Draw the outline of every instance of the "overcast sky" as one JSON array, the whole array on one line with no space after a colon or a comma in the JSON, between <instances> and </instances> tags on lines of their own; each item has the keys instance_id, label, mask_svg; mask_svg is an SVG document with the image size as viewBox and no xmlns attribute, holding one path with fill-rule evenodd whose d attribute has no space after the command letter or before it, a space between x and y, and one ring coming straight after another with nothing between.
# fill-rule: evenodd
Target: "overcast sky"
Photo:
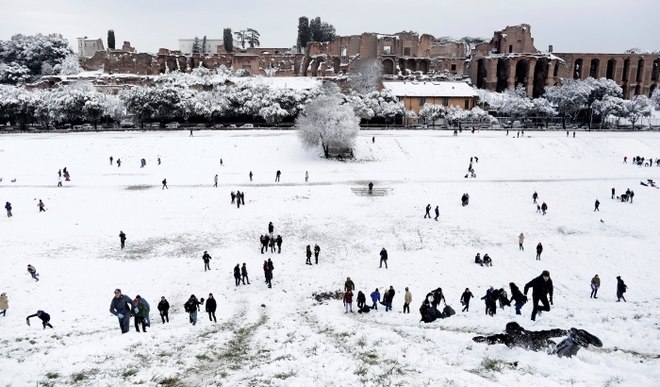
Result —
<instances>
[{"instance_id":1,"label":"overcast sky","mask_svg":"<svg viewBox=\"0 0 660 387\"><path fill-rule=\"evenodd\" d=\"M555 52L582 52L619 53L634 47L655 51L660 50L660 29L658 22L660 11L660 0L421 0L413 1L389 0L337 0L329 1L307 0L192 1L174 0L116 0L108 1L86 0L0 0L0 40L8 40L13 34L60 33L70 40L72 48L76 47L76 37L102 38L106 45L107 29L114 29L118 48L127 39L139 52L156 52L159 47L178 49L178 39L195 37L222 38L222 29L228 27L235 31L250 27L261 33L261 47L292 47L296 42L298 18L302 16L317 17L335 26L338 35L353 35L365 32L393 33L405 30L431 34L435 36L474 36L491 38L495 30L500 30L509 25L530 24L537 49L544 51L552 43Z\"/></svg>"}]
</instances>

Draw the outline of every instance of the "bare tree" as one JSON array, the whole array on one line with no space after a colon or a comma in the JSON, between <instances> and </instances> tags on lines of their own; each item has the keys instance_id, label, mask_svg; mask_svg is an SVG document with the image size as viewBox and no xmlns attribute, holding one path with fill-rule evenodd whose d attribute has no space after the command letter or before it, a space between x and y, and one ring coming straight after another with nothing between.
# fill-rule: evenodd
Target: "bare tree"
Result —
<instances>
[{"instance_id":1,"label":"bare tree","mask_svg":"<svg viewBox=\"0 0 660 387\"><path fill-rule=\"evenodd\" d=\"M358 61L351 69L348 75L350 86L356 91L361 94L365 94L379 89L383 74L383 65L378 59L367 59Z\"/></svg>"}]
</instances>

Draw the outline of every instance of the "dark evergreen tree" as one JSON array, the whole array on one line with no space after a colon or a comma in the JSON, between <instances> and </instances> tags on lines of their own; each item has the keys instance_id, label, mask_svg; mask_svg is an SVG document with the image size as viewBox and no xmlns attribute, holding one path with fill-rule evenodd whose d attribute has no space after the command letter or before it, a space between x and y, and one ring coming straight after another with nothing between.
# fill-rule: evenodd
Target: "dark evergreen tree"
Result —
<instances>
[{"instance_id":1,"label":"dark evergreen tree","mask_svg":"<svg viewBox=\"0 0 660 387\"><path fill-rule=\"evenodd\" d=\"M309 21L307 17L303 16L299 18L297 44L299 51L306 48L307 44L310 40L311 36L310 31Z\"/></svg>"},{"instance_id":2,"label":"dark evergreen tree","mask_svg":"<svg viewBox=\"0 0 660 387\"><path fill-rule=\"evenodd\" d=\"M310 33L310 37L312 41L314 41L319 42L321 37L321 21L320 17L316 17L316 18L311 19L309 25Z\"/></svg>"},{"instance_id":3,"label":"dark evergreen tree","mask_svg":"<svg viewBox=\"0 0 660 387\"><path fill-rule=\"evenodd\" d=\"M236 40L240 43L241 47L241 48L245 48L246 36L246 31L244 30L240 30L242 31L238 31L234 32L235 37L236 35Z\"/></svg>"},{"instance_id":4,"label":"dark evergreen tree","mask_svg":"<svg viewBox=\"0 0 660 387\"><path fill-rule=\"evenodd\" d=\"M115 35L113 30L108 30L107 37L107 45L109 49L115 49Z\"/></svg>"},{"instance_id":5,"label":"dark evergreen tree","mask_svg":"<svg viewBox=\"0 0 660 387\"><path fill-rule=\"evenodd\" d=\"M201 52L202 54L206 54L207 52L207 36L205 35L204 34L201 46Z\"/></svg>"},{"instance_id":6,"label":"dark evergreen tree","mask_svg":"<svg viewBox=\"0 0 660 387\"><path fill-rule=\"evenodd\" d=\"M229 52L233 51L233 35L231 29L232 28L224 28L223 33L223 40L224 48L226 52Z\"/></svg>"},{"instance_id":7,"label":"dark evergreen tree","mask_svg":"<svg viewBox=\"0 0 660 387\"><path fill-rule=\"evenodd\" d=\"M259 32L251 28L247 28L245 31L246 34L245 39L248 44L252 48L260 46L260 36Z\"/></svg>"},{"instance_id":8,"label":"dark evergreen tree","mask_svg":"<svg viewBox=\"0 0 660 387\"><path fill-rule=\"evenodd\" d=\"M199 54L201 50L200 47L199 37L198 39L197 35L194 39L194 41L192 47L192 53L195 54Z\"/></svg>"}]
</instances>

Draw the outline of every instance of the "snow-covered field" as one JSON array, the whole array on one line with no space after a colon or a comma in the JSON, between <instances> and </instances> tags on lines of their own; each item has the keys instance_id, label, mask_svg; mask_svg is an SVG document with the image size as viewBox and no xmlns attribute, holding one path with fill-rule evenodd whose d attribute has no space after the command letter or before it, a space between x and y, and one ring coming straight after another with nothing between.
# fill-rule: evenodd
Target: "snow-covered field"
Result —
<instances>
[{"instance_id":1,"label":"snow-covered field","mask_svg":"<svg viewBox=\"0 0 660 387\"><path fill-rule=\"evenodd\" d=\"M0 216L1 254L0 291L9 294L7 317L0 316L0 384L4 386L52 385L311 386L381 385L426 386L524 385L657 386L660 380L660 295L657 264L660 241L660 190L639 185L640 180L660 179L660 169L630 166L632 156L660 157L660 133L579 133L571 139L562 132L528 132L520 139L499 132L463 133L456 138L446 131L363 131L356 141L356 161L344 162L322 160L315 151L304 151L293 131L189 132L185 131L58 134L3 134L0 139L0 203L12 202L14 217ZM601 338L604 347L583 349L571 359L518 349L473 343L474 335L501 333L509 320L531 329L582 327ZM520 317L509 307L488 318L479 299L490 285L508 289L509 281L521 286L547 268L555 284L554 307L530 322L531 302L524 306ZM395 286L394 311L345 315L341 299L317 303L312 293L341 290L348 275L364 293ZM152 325L147 333L121 333L116 319L108 310L115 287L131 297L139 294L150 302ZM456 315L427 325L419 322L418 308L426 292L441 286ZM197 326L190 325L182 306L191 293L204 298L211 291L218 300L218 323L210 323L202 309ZM258 239L271 220L284 240L282 254L260 254ZM41 308L51 314L54 329L43 330L37 318L27 327L25 317ZM233 266L247 262L252 285L234 287ZM164 294L172 306L169 324L162 325L155 306ZM306 244L321 246L320 265L304 265ZM275 266L273 288L265 286L261 263L270 256ZM612 186L620 193L631 187L635 192L633 205L609 199ZM461 313L459 298L466 286L475 294L469 313ZM628 284L627 303L615 302L616 275ZM547 216L538 215L530 197L535 190L549 207ZM590 280L597 272L603 281L598 300L590 299ZM495 260L492 269L473 264L475 253L487 253ZM245 206L238 209L229 203L231 190L245 191ZM401 314L405 286L413 292L412 314ZM440 207L440 221L423 219L425 204ZM383 246L389 250L389 269L378 269L378 253ZM57 189L57 169L68 168L73 179ZM477 156L476 179L464 179L470 156ZM42 278L37 283L25 272L27 263L35 265ZM203 250L210 252L212 272L203 272ZM128 235L127 248L120 251L118 234L121 229ZM535 260L534 248L539 241L545 246L541 262ZM517 235L526 234L526 251L518 251ZM376 195L364 195L368 181L374 181ZM470 193L470 205L462 208L459 196ZM123 160L120 168L108 165L110 156ZM43 199L48 211L39 214L37 200ZM219 188L212 188L214 174L220 174ZM281 183L273 182L277 169L282 171ZM601 201L600 212L592 211L595 199ZM167 178L169 190L161 190L161 179Z\"/></svg>"}]
</instances>

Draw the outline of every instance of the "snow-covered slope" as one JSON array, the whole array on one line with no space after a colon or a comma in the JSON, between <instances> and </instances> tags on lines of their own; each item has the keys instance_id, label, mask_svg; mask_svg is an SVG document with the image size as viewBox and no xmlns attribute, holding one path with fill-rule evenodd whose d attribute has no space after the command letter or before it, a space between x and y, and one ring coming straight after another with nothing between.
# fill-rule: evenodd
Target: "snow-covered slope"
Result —
<instances>
[{"instance_id":1,"label":"snow-covered slope","mask_svg":"<svg viewBox=\"0 0 660 387\"><path fill-rule=\"evenodd\" d=\"M0 202L12 202L14 217L0 216L1 253L0 292L7 292L10 304L6 317L0 316L0 379L3 385L218 385L228 386L423 385L656 385L660 379L660 297L655 263L660 246L660 190L639 185L639 180L659 179L660 169L630 166L631 156L660 157L660 133L579 133L573 139L560 132L529 132L517 139L500 132L463 133L457 137L442 131L363 131L356 142L356 161L342 162L319 159L317 152L303 150L294 132L282 131L183 132L156 132L2 135L0 145ZM582 327L602 338L604 347L583 349L571 359L517 349L473 343L473 335L500 333L510 320L530 329ZM489 286L508 288L509 281L521 286L547 268L555 284L554 307L530 322L531 302L524 306L520 317L509 307L487 317L480 298ZM312 294L341 290L348 275L364 293L395 287L394 311L345 315L340 299L317 303ZM116 287L132 298L138 294L150 302L152 325L148 333L120 333L116 318L107 311ZM456 316L429 324L419 323L418 308L427 291L441 286ZM211 291L218 301L218 324L210 323L203 310L192 327L182 306L191 293L204 298ZM259 254L259 240L271 220L283 238L282 254ZM27 327L25 317L41 308L51 314L55 329L43 331L37 320ZM247 262L252 285L234 287L232 267ZM172 306L169 324L162 325L155 306L163 294ZM304 265L306 244L321 246L320 265ZM261 266L271 256L275 265L273 289L266 288ZM633 205L609 199L612 186L620 193L631 187L635 192ZM615 302L616 275L621 275L628 285L627 303ZM460 313L459 296L467 286L475 294L469 313ZM535 190L549 206L548 215L538 215L530 197ZM589 281L597 272L603 281L598 300L590 299ZM487 253L495 260L492 269L473 264L475 253ZM401 314L405 286L413 292L412 314ZM425 204L440 207L440 221L423 219ZM245 191L245 207L230 205L230 191ZM73 179L57 189L57 169L68 168ZM378 253L383 246L389 251L389 269L378 269ZM464 179L471 156L477 156L476 179ZM24 269L29 262L37 267L42 280L34 282ZM201 256L205 249L212 255L211 272L204 272ZM128 234L127 249L119 250L119 230ZM534 245L544 243L542 261L535 261ZM523 231L527 250L519 252L516 238ZM470 193L470 205L462 208L459 196ZM110 155L123 161L121 167L108 164ZM39 214L36 204L42 198L48 211ZM374 182L375 195L366 195L368 181ZM595 199L601 201L600 212L592 211ZM167 178L169 190L161 190L161 179ZM219 188L212 188L215 173L219 174ZM282 171L281 183L273 182L278 169Z\"/></svg>"}]
</instances>

